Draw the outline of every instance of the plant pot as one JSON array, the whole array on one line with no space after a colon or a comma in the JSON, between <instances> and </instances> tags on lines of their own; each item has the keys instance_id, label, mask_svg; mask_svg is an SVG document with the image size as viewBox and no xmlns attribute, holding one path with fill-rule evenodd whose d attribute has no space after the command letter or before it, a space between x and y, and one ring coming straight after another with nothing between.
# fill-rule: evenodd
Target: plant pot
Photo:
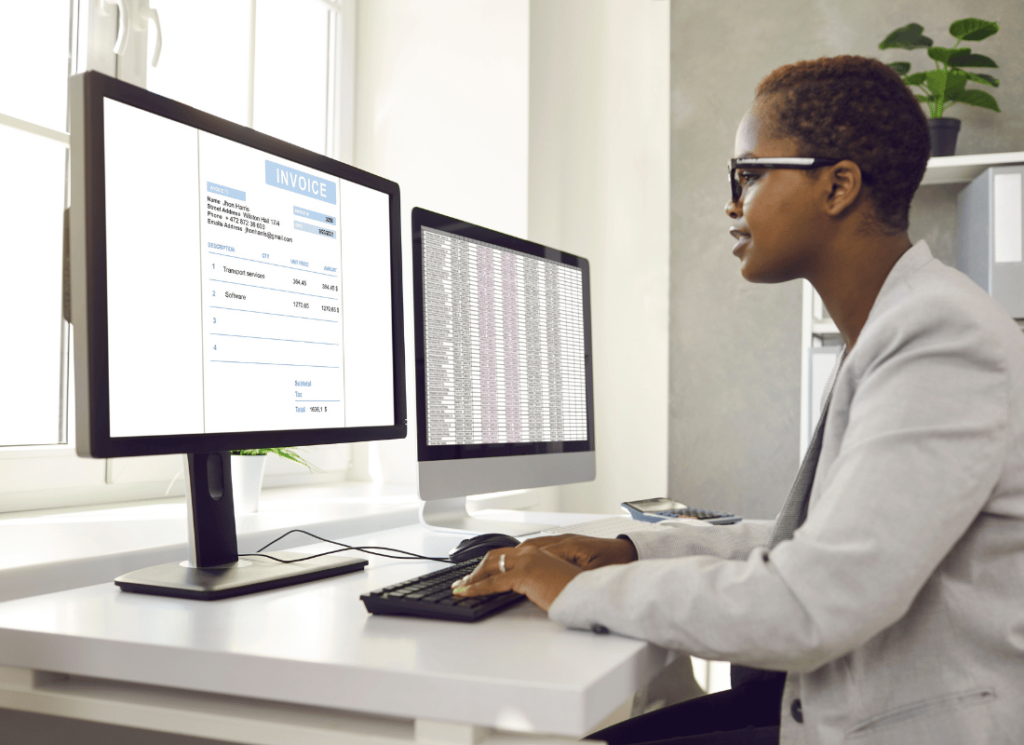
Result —
<instances>
[{"instance_id":1,"label":"plant pot","mask_svg":"<svg viewBox=\"0 0 1024 745\"><path fill-rule=\"evenodd\" d=\"M934 118L929 120L929 127L932 157L943 156L950 156L955 154L956 142L961 123L957 118Z\"/></svg>"},{"instance_id":2,"label":"plant pot","mask_svg":"<svg viewBox=\"0 0 1024 745\"><path fill-rule=\"evenodd\" d=\"M264 472L268 455L231 455L231 473L235 513L254 513L258 512L259 498Z\"/></svg>"}]
</instances>

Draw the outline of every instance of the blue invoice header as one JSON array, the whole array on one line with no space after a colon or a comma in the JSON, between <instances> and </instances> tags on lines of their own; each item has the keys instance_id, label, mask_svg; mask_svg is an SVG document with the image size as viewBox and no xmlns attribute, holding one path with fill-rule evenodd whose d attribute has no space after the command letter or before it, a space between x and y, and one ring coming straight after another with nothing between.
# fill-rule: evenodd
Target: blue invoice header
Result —
<instances>
[{"instance_id":1,"label":"blue invoice header","mask_svg":"<svg viewBox=\"0 0 1024 745\"><path fill-rule=\"evenodd\" d=\"M336 184L321 177L307 173L267 160L265 162L266 184L304 195L332 204L336 204Z\"/></svg>"}]
</instances>

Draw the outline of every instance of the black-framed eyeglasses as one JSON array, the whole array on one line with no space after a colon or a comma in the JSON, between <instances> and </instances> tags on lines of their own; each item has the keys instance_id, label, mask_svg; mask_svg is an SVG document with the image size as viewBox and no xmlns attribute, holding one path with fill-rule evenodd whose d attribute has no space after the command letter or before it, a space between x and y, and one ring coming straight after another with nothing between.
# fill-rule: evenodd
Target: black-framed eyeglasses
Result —
<instances>
[{"instance_id":1,"label":"black-framed eyeglasses","mask_svg":"<svg viewBox=\"0 0 1024 745\"><path fill-rule=\"evenodd\" d=\"M744 167L767 169L790 169L809 170L839 163L841 159L829 158L799 157L748 157L744 158L734 158L729 161L729 177L733 202L737 202L742 194L742 186L736 178L736 171Z\"/></svg>"}]
</instances>

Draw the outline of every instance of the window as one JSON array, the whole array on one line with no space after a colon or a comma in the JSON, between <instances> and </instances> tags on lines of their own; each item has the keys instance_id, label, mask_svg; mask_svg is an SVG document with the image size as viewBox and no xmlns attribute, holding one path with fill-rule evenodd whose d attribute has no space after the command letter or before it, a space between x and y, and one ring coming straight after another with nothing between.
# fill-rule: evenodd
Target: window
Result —
<instances>
[{"instance_id":1,"label":"window","mask_svg":"<svg viewBox=\"0 0 1024 745\"><path fill-rule=\"evenodd\" d=\"M92 68L341 160L351 160L354 3L350 0L35 0L5 7L0 36L0 164L0 223L5 227L0 247L0 344L5 364L0 364L0 512L147 498L183 493L180 455L92 462L74 455L73 376L69 363L71 330L64 318L63 225L68 173L67 77ZM323 446L313 459L323 468L337 472L349 465L349 446ZM303 477L286 463L278 462L268 465L269 484L291 482ZM114 53L120 25L125 27L120 53Z\"/></svg>"},{"instance_id":2,"label":"window","mask_svg":"<svg viewBox=\"0 0 1024 745\"><path fill-rule=\"evenodd\" d=\"M14 4L4 10L4 23L0 25L0 92L0 183L0 223L3 227L0 284L0 346L6 359L0 367L0 445L51 445L63 442L66 380L64 354L66 331L62 315L62 228L67 165L67 80L70 58L70 0L49 0ZM53 34L26 33L26 29L53 29Z\"/></svg>"},{"instance_id":3,"label":"window","mask_svg":"<svg viewBox=\"0 0 1024 745\"><path fill-rule=\"evenodd\" d=\"M351 117L351 100L338 91L347 89L341 78L351 76L351 63L345 64L351 41L343 42L349 13L344 4L330 0L254 0L175 0L159 10L164 41L159 65L146 71L148 89L320 153L344 160L351 158L351 145L338 142L336 121ZM149 35L149 56L155 52L156 36ZM195 24L194 18L204 18L204 24Z\"/></svg>"}]
</instances>

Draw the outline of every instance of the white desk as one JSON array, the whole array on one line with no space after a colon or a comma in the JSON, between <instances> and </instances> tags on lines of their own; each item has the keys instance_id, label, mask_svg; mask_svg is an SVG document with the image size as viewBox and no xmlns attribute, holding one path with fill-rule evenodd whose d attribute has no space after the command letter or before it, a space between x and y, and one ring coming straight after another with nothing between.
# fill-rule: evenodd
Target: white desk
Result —
<instances>
[{"instance_id":1,"label":"white desk","mask_svg":"<svg viewBox=\"0 0 1024 745\"><path fill-rule=\"evenodd\" d=\"M385 743L492 743L559 742L584 736L666 664L666 651L640 641L561 628L528 601L475 624L368 615L358 597L361 593L430 571L440 564L369 557L367 571L265 593L207 603L123 593L112 583L0 603L0 707L252 744ZM414 525L349 539L353 544L390 546L441 557L462 537L429 532ZM533 519L567 524L591 517L529 514Z\"/></svg>"}]
</instances>

